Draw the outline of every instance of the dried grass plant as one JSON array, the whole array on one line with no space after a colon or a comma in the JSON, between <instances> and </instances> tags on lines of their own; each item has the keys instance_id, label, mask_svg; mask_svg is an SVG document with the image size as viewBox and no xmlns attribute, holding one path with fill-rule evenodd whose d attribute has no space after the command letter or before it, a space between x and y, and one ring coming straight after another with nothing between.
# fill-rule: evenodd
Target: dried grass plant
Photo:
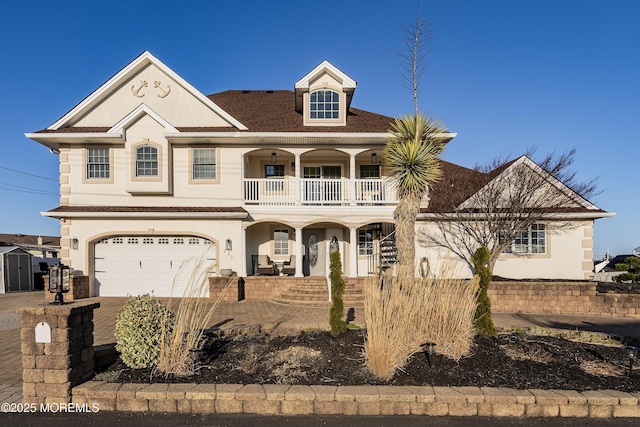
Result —
<instances>
[{"instance_id":1,"label":"dried grass plant","mask_svg":"<svg viewBox=\"0 0 640 427\"><path fill-rule=\"evenodd\" d=\"M211 302L208 297L209 283L209 276L217 268L217 264L206 265L207 253L197 260L194 258L183 263L178 274L174 280L173 289L175 289L185 271L191 271L187 285L182 296L179 300L177 310L171 307L176 303L173 293L168 302L168 306L175 314L175 323L172 331L163 329L160 352L156 370L165 375L187 376L193 374L197 368L197 356L202 348L204 331L210 326L212 316L233 280L230 279L215 302Z\"/></svg>"},{"instance_id":2,"label":"dried grass plant","mask_svg":"<svg viewBox=\"0 0 640 427\"><path fill-rule=\"evenodd\" d=\"M380 280L372 278L365 284L365 318L367 330L364 351L366 364L375 375L384 380L390 380L396 372L403 369L413 355L424 350L424 345L428 343L435 344L434 351L457 361L469 352L475 333L473 322L477 303L478 281L477 276L470 280L453 279L452 268L445 266L437 276L428 276L424 278L417 278L406 276L387 276Z\"/></svg>"}]
</instances>

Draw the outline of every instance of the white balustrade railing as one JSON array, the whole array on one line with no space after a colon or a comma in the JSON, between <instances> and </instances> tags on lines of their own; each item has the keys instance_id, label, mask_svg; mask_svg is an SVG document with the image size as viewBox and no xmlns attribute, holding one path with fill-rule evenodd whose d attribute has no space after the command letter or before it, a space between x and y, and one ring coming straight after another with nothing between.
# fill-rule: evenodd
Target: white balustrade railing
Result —
<instances>
[{"instance_id":1,"label":"white balustrade railing","mask_svg":"<svg viewBox=\"0 0 640 427\"><path fill-rule=\"evenodd\" d=\"M383 179L356 179L352 181L346 178L336 179L282 179L244 178L244 202L248 204L273 205L388 205L397 203L395 192L389 182Z\"/></svg>"}]
</instances>

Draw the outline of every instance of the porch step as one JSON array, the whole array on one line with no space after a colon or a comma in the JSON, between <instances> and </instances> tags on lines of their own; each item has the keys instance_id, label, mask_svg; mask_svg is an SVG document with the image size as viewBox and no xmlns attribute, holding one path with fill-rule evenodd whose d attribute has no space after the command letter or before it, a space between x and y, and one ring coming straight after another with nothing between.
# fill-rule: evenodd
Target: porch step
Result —
<instances>
[{"instance_id":1,"label":"porch step","mask_svg":"<svg viewBox=\"0 0 640 427\"><path fill-rule=\"evenodd\" d=\"M330 307L328 289L326 283L321 284L317 283L313 285L302 283L293 286L276 297L271 300L281 303L293 305L318 306L323 306ZM349 305L354 306L362 306L364 297L362 289L351 284L346 284L344 296L344 302L345 306Z\"/></svg>"}]
</instances>

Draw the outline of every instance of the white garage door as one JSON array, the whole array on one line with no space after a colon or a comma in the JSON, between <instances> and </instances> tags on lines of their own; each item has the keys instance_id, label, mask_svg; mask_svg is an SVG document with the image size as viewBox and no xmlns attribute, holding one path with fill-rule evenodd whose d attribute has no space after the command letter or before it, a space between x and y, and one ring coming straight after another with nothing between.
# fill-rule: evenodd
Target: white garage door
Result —
<instances>
[{"instance_id":1,"label":"white garage door","mask_svg":"<svg viewBox=\"0 0 640 427\"><path fill-rule=\"evenodd\" d=\"M101 240L95 244L95 277L97 284L96 294L100 296L132 296L149 293L159 297L182 296L190 281L201 282L207 269L211 269L211 275L215 274L216 252L215 246L211 241L196 237L158 236L122 236ZM208 286L205 294L208 296Z\"/></svg>"}]
</instances>

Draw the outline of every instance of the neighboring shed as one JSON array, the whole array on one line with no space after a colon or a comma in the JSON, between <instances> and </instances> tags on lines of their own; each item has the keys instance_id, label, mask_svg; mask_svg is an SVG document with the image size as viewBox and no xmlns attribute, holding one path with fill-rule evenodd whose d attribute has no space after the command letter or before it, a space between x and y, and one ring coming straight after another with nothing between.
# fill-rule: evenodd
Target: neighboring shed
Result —
<instances>
[{"instance_id":1,"label":"neighboring shed","mask_svg":"<svg viewBox=\"0 0 640 427\"><path fill-rule=\"evenodd\" d=\"M0 294L8 292L33 290L33 275L32 256L29 252L17 246L7 246L5 247L0 247Z\"/></svg>"}]
</instances>

